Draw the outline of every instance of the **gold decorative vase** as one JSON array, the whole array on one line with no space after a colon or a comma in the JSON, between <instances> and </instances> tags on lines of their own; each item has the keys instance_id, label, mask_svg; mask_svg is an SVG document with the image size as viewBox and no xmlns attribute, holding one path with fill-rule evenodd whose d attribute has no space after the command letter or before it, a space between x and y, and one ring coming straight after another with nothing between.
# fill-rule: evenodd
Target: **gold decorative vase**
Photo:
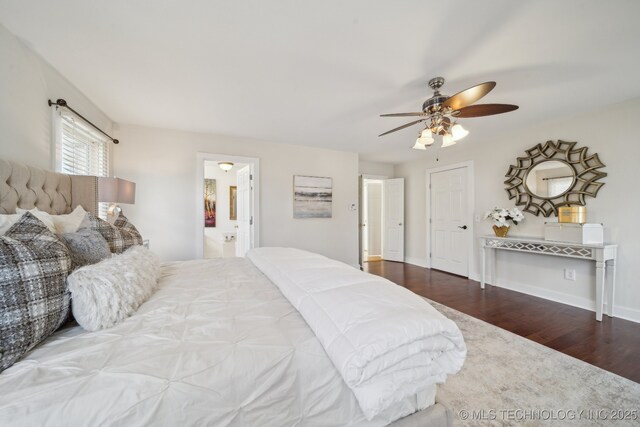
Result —
<instances>
[{"instance_id":1,"label":"gold decorative vase","mask_svg":"<svg viewBox=\"0 0 640 427\"><path fill-rule=\"evenodd\" d=\"M504 226L498 227L494 225L493 228L494 232L497 237L506 237L508 233L510 227L508 226Z\"/></svg>"}]
</instances>

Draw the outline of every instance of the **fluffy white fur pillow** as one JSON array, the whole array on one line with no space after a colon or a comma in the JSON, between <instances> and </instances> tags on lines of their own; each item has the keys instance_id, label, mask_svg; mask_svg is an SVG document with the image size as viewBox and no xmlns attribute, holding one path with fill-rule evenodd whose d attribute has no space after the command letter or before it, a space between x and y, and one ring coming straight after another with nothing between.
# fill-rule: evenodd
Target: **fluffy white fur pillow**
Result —
<instances>
[{"instance_id":1,"label":"fluffy white fur pillow","mask_svg":"<svg viewBox=\"0 0 640 427\"><path fill-rule=\"evenodd\" d=\"M141 304L152 295L157 286L159 275L159 261L156 255L143 246L134 246L123 253L104 260L98 263L80 268L71 274L68 278L68 288L71 293L73 315L78 323L86 330L93 331L111 327L132 315Z\"/></svg>"}]
</instances>

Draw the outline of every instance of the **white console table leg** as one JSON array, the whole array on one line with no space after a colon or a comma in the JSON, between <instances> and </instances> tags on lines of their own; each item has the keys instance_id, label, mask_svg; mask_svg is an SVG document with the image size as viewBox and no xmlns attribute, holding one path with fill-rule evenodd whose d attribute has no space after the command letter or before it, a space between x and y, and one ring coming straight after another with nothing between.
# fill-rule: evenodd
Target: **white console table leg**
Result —
<instances>
[{"instance_id":1,"label":"white console table leg","mask_svg":"<svg viewBox=\"0 0 640 427\"><path fill-rule=\"evenodd\" d=\"M606 263L600 260L596 262L596 321L602 321L603 314L604 292L604 287L606 271Z\"/></svg>"},{"instance_id":2,"label":"white console table leg","mask_svg":"<svg viewBox=\"0 0 640 427\"><path fill-rule=\"evenodd\" d=\"M481 289L485 289L485 284L486 264L486 250L484 245L482 245L482 265L481 284Z\"/></svg>"},{"instance_id":3,"label":"white console table leg","mask_svg":"<svg viewBox=\"0 0 640 427\"><path fill-rule=\"evenodd\" d=\"M616 271L616 260L615 258L610 261L611 271L611 276L610 283L608 287L607 304L607 314L610 318L614 316L614 297L615 293Z\"/></svg>"}]
</instances>

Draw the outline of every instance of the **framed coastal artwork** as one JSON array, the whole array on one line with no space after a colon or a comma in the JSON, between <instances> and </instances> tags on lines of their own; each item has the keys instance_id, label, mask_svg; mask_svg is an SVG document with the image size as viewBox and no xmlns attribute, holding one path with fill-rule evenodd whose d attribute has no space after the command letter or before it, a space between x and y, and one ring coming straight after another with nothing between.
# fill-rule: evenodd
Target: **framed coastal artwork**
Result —
<instances>
[{"instance_id":1,"label":"framed coastal artwork","mask_svg":"<svg viewBox=\"0 0 640 427\"><path fill-rule=\"evenodd\" d=\"M294 189L293 218L332 218L332 178L328 177L319 177L295 175L293 185Z\"/></svg>"},{"instance_id":2,"label":"framed coastal artwork","mask_svg":"<svg viewBox=\"0 0 640 427\"><path fill-rule=\"evenodd\" d=\"M204 205L205 227L216 227L216 179L204 179Z\"/></svg>"}]
</instances>

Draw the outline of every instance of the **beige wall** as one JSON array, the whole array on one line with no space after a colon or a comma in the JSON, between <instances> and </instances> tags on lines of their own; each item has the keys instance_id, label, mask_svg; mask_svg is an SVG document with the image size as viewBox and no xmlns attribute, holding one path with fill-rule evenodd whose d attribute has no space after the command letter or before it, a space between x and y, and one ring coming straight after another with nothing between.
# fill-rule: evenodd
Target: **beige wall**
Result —
<instances>
[{"instance_id":1,"label":"beige wall","mask_svg":"<svg viewBox=\"0 0 640 427\"><path fill-rule=\"evenodd\" d=\"M0 158L21 162L40 168L52 169L54 165L52 158L52 108L47 105L47 99L64 98L75 109L107 132L111 132L112 121L76 88L46 62L19 40L4 27L0 26Z\"/></svg>"},{"instance_id":2,"label":"beige wall","mask_svg":"<svg viewBox=\"0 0 640 427\"><path fill-rule=\"evenodd\" d=\"M389 178L393 178L394 169L394 165L389 163L371 162L359 160L359 174L385 176Z\"/></svg>"},{"instance_id":3,"label":"beige wall","mask_svg":"<svg viewBox=\"0 0 640 427\"><path fill-rule=\"evenodd\" d=\"M124 211L140 229L144 237L150 239L151 248L165 260L181 260L195 257L196 185L196 153L201 152L260 158L260 241L262 246L291 246L317 252L353 265L358 264L357 212L349 210L349 205L357 202L358 154L206 134L191 133L125 125L120 125L116 135L123 141L115 155L115 175L135 181L137 185L136 204L122 207ZM293 175L333 177L333 219L294 219L292 210L293 200Z\"/></svg>"},{"instance_id":4,"label":"beige wall","mask_svg":"<svg viewBox=\"0 0 640 427\"><path fill-rule=\"evenodd\" d=\"M474 142L472 123L467 124L471 134L455 146L440 150L438 166L473 160L475 171L475 216L495 206L514 206L513 201L508 200L503 183L509 165L514 163L517 156L523 156L525 150L540 142L560 139L577 142L589 148L589 153L597 153L607 166L604 170L610 175L602 180L606 183L596 199L587 198L588 222L604 223L605 241L619 244L618 265L618 279L616 289L616 307L618 315L640 321L640 289L635 278L640 277L640 229L637 225L637 217L640 210L637 180L640 151L636 121L640 114L640 98L628 102L601 109L597 112L551 123L541 124L486 143ZM500 252L497 265L500 285L571 304L588 308L595 307L595 280L592 263L564 258ZM426 262L426 169L436 167L435 157L429 159L405 163L395 167L395 177L406 177L406 258ZM527 213L525 222L509 231L513 235L542 237L545 218L533 216ZM475 237L491 233L490 222L482 221L474 224ZM564 267L576 269L577 281L564 280ZM480 265L477 256L471 267L471 277L477 279ZM602 123L614 124L605 127Z\"/></svg>"}]
</instances>

